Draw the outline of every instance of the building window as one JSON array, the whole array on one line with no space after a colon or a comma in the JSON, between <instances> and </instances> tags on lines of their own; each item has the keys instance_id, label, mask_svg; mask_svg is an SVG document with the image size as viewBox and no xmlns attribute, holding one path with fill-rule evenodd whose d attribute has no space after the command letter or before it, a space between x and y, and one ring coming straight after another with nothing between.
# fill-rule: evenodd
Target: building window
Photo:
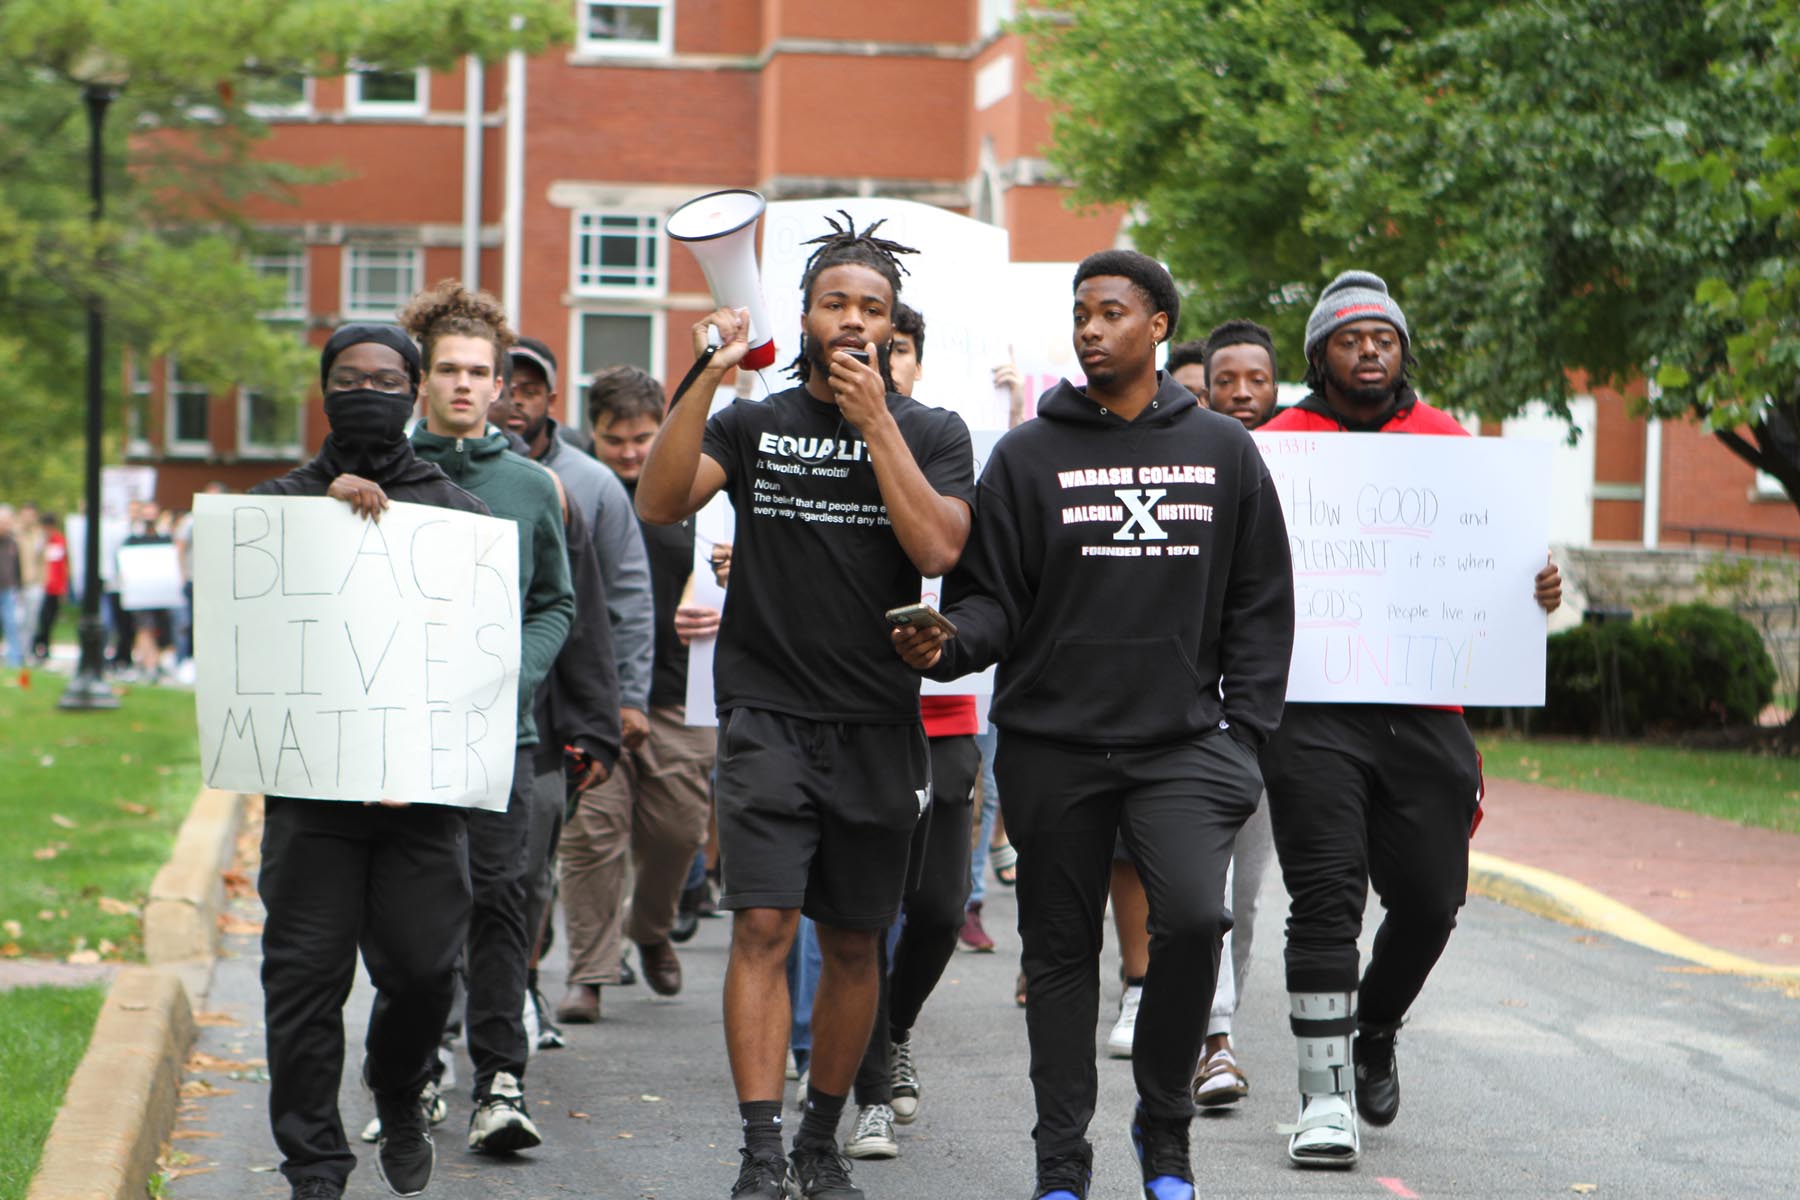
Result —
<instances>
[{"instance_id":1,"label":"building window","mask_svg":"<svg viewBox=\"0 0 1800 1200\"><path fill-rule=\"evenodd\" d=\"M152 382L145 355L134 351L130 355L130 393L128 398L126 418L127 432L127 455L134 457L149 456L152 452L149 436L149 416L152 399Z\"/></svg>"},{"instance_id":2,"label":"building window","mask_svg":"<svg viewBox=\"0 0 1800 1200\"><path fill-rule=\"evenodd\" d=\"M167 366L166 417L164 435L164 452L172 456L210 455L212 450L209 433L209 394L204 384L183 374L178 360L170 356Z\"/></svg>"},{"instance_id":3,"label":"building window","mask_svg":"<svg viewBox=\"0 0 1800 1200\"><path fill-rule=\"evenodd\" d=\"M663 334L663 313L575 312L574 317L574 359L578 372L576 389L564 389L577 420L582 420L579 403L576 399L598 371L611 366L626 365L637 367L660 379L662 366Z\"/></svg>"},{"instance_id":4,"label":"building window","mask_svg":"<svg viewBox=\"0 0 1800 1200\"><path fill-rule=\"evenodd\" d=\"M424 68L398 71L366 69L355 70L347 76L346 111L352 115L392 117L420 117L426 114L428 101L428 73Z\"/></svg>"},{"instance_id":5,"label":"building window","mask_svg":"<svg viewBox=\"0 0 1800 1200\"><path fill-rule=\"evenodd\" d=\"M237 442L240 456L298 459L303 439L303 403L298 395L283 395L240 387L238 391L237 420ZM279 332L284 332L298 341L305 341L305 322L276 322L273 327Z\"/></svg>"},{"instance_id":6,"label":"building window","mask_svg":"<svg viewBox=\"0 0 1800 1200\"><path fill-rule=\"evenodd\" d=\"M614 0L607 2L580 0L578 51L585 53L612 56L667 56L672 50L674 15L674 0Z\"/></svg>"},{"instance_id":7,"label":"building window","mask_svg":"<svg viewBox=\"0 0 1800 1200\"><path fill-rule=\"evenodd\" d=\"M1015 0L980 0L978 16L980 37L986 38L1000 33L1003 26L1015 17Z\"/></svg>"},{"instance_id":8,"label":"building window","mask_svg":"<svg viewBox=\"0 0 1800 1200\"><path fill-rule=\"evenodd\" d=\"M419 289L419 280L422 273L421 252L415 248L349 246L344 253L343 315L350 318L395 321L399 311Z\"/></svg>"},{"instance_id":9,"label":"building window","mask_svg":"<svg viewBox=\"0 0 1800 1200\"><path fill-rule=\"evenodd\" d=\"M275 298L269 309L262 311L259 315L268 319L304 319L307 315L307 260L304 248L285 252L252 256L251 266L260 277L273 285Z\"/></svg>"},{"instance_id":10,"label":"building window","mask_svg":"<svg viewBox=\"0 0 1800 1200\"><path fill-rule=\"evenodd\" d=\"M572 291L582 295L661 296L665 290L662 223L659 215L590 211L579 211L574 214Z\"/></svg>"},{"instance_id":11,"label":"building window","mask_svg":"<svg viewBox=\"0 0 1800 1200\"><path fill-rule=\"evenodd\" d=\"M1789 502L1790 498L1782 484L1773 474L1758 470L1755 474L1751 495L1751 500Z\"/></svg>"},{"instance_id":12,"label":"building window","mask_svg":"<svg viewBox=\"0 0 1800 1200\"><path fill-rule=\"evenodd\" d=\"M312 82L309 77L297 73L263 74L251 73L246 78L242 88L244 107L250 114L261 118L302 117L312 115Z\"/></svg>"}]
</instances>

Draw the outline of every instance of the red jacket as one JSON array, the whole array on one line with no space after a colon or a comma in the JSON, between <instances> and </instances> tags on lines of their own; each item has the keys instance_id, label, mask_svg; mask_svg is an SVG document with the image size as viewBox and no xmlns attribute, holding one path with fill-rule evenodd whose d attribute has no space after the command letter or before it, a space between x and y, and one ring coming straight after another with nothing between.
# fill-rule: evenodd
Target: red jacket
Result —
<instances>
[{"instance_id":1,"label":"red jacket","mask_svg":"<svg viewBox=\"0 0 1800 1200\"><path fill-rule=\"evenodd\" d=\"M1423 403L1408 389L1394 413L1377 429L1357 431L1458 436L1469 436L1468 431L1450 415ZM1286 431L1331 432L1346 431L1349 427L1328 408L1322 397L1314 394L1297 404L1280 412L1258 430L1276 432Z\"/></svg>"},{"instance_id":2,"label":"red jacket","mask_svg":"<svg viewBox=\"0 0 1800 1200\"><path fill-rule=\"evenodd\" d=\"M64 597L69 592L69 570L67 544L64 534L56 530L48 530L46 534L44 550L44 590L46 596Z\"/></svg>"}]
</instances>

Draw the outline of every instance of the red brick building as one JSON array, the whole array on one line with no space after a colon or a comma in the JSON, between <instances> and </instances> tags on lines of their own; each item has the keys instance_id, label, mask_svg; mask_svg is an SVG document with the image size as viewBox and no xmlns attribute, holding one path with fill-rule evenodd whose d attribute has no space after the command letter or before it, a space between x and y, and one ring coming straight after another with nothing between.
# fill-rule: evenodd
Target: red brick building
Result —
<instances>
[{"instance_id":1,"label":"red brick building","mask_svg":"<svg viewBox=\"0 0 1800 1200\"><path fill-rule=\"evenodd\" d=\"M343 319L388 320L417 287L454 275L501 295L521 331L545 340L560 358L565 405L600 365L630 361L665 379L686 365L687 327L712 306L697 266L663 237L662 220L682 200L715 188L752 186L771 199L878 194L934 203L1008 228L1015 261L1068 261L1116 242L1121 213L1070 211L1041 154L1049 136L1047 106L1029 94L1022 42L999 31L1013 0L920 0L902 5L845 6L833 0L575 0L577 40L538 56L438 72L366 73L293 82L265 103L272 157L338 171L335 181L305 189L297 206L255 201L250 214L287 245L258 266L286 283L286 302L266 315L316 345ZM1689 423L1646 424L1620 395L1598 388L1576 408L1588 433L1573 462L1581 475L1562 489L1560 540L1682 543L1702 529L1787 536L1800 554L1800 516L1778 490ZM298 413L242 391L214 396L184 381L178 362L133 367L129 455L158 465L160 498L177 508L208 479L245 487L314 450L326 430L316 394ZM1532 426L1533 436L1559 437L1560 429ZM1646 527L1646 487L1656 499Z\"/></svg>"},{"instance_id":2,"label":"red brick building","mask_svg":"<svg viewBox=\"0 0 1800 1200\"><path fill-rule=\"evenodd\" d=\"M1040 155L1048 134L1045 106L1025 92L1027 69L1020 39L999 32L1011 0L927 0L905 5L848 7L831 0L576 0L576 43L540 55L440 72L363 73L292 82L260 108L272 126L268 154L283 161L335 169L335 181L303 190L298 206L255 201L249 214L287 244L257 265L286 284L286 303L266 315L316 345L344 319L389 320L414 289L454 275L501 295L521 331L548 342L561 362L564 405L600 365L629 361L662 378L685 367L689 325L712 307L699 268L663 236L663 218L684 199L721 187L753 187L771 199L877 194L934 203L1008 228L1015 260L1068 260L1115 243L1118 212L1071 213ZM244 487L314 450L326 431L317 395L297 414L249 393L210 395L183 380L178 362L133 365L129 456L159 466L158 494L177 508L208 479Z\"/></svg>"}]
</instances>

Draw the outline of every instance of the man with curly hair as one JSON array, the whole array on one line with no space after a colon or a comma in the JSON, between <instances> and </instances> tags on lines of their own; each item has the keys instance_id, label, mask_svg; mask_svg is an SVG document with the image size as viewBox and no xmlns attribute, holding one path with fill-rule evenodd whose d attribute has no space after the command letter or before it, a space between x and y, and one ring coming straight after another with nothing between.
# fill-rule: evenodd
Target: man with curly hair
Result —
<instances>
[{"instance_id":1,"label":"man with curly hair","mask_svg":"<svg viewBox=\"0 0 1800 1200\"><path fill-rule=\"evenodd\" d=\"M522 648L518 687L518 749L509 804L506 813L470 812L469 863L474 898L468 937L467 1038L475 1073L468 1145L477 1152L508 1153L540 1145L541 1136L526 1110L522 1085L529 1050L523 1019L531 938L527 925L527 867L534 751L539 739L533 715L535 697L569 631L575 612L558 484L548 470L508 450L506 435L487 426L488 411L499 389L503 354L515 338L498 303L484 293L473 293L449 279L415 297L402 315L402 325L420 341L424 362L425 419L411 435L415 453L487 503L495 516L513 519L519 528L519 592L522 604Z\"/></svg>"}]
</instances>

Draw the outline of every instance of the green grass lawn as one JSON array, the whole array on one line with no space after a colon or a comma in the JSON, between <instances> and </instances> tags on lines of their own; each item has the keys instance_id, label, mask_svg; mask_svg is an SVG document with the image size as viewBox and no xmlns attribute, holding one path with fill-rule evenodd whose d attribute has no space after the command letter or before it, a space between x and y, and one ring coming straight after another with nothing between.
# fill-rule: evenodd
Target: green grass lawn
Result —
<instances>
[{"instance_id":1,"label":"green grass lawn","mask_svg":"<svg viewBox=\"0 0 1800 1200\"><path fill-rule=\"evenodd\" d=\"M104 986L80 988L39 987L0 991L0 1079L6 1083L0 1097L0 1200L19 1200L24 1197L68 1083L86 1049L105 994Z\"/></svg>"},{"instance_id":2,"label":"green grass lawn","mask_svg":"<svg viewBox=\"0 0 1800 1200\"><path fill-rule=\"evenodd\" d=\"M1629 743L1604 743L1554 739L1526 739L1485 736L1480 739L1486 774L1491 778L1516 779L1555 787L1606 794L1719 817L1752 826L1800 833L1800 759Z\"/></svg>"},{"instance_id":3,"label":"green grass lawn","mask_svg":"<svg viewBox=\"0 0 1800 1200\"><path fill-rule=\"evenodd\" d=\"M55 708L66 680L49 672L33 672L31 687L19 688L9 673L0 687L0 826L8 831L0 843L0 958L24 955L141 959L140 911L153 876L167 858L175 834L198 789L200 776L192 693L148 688L129 688L115 711L66 713Z\"/></svg>"}]
</instances>

